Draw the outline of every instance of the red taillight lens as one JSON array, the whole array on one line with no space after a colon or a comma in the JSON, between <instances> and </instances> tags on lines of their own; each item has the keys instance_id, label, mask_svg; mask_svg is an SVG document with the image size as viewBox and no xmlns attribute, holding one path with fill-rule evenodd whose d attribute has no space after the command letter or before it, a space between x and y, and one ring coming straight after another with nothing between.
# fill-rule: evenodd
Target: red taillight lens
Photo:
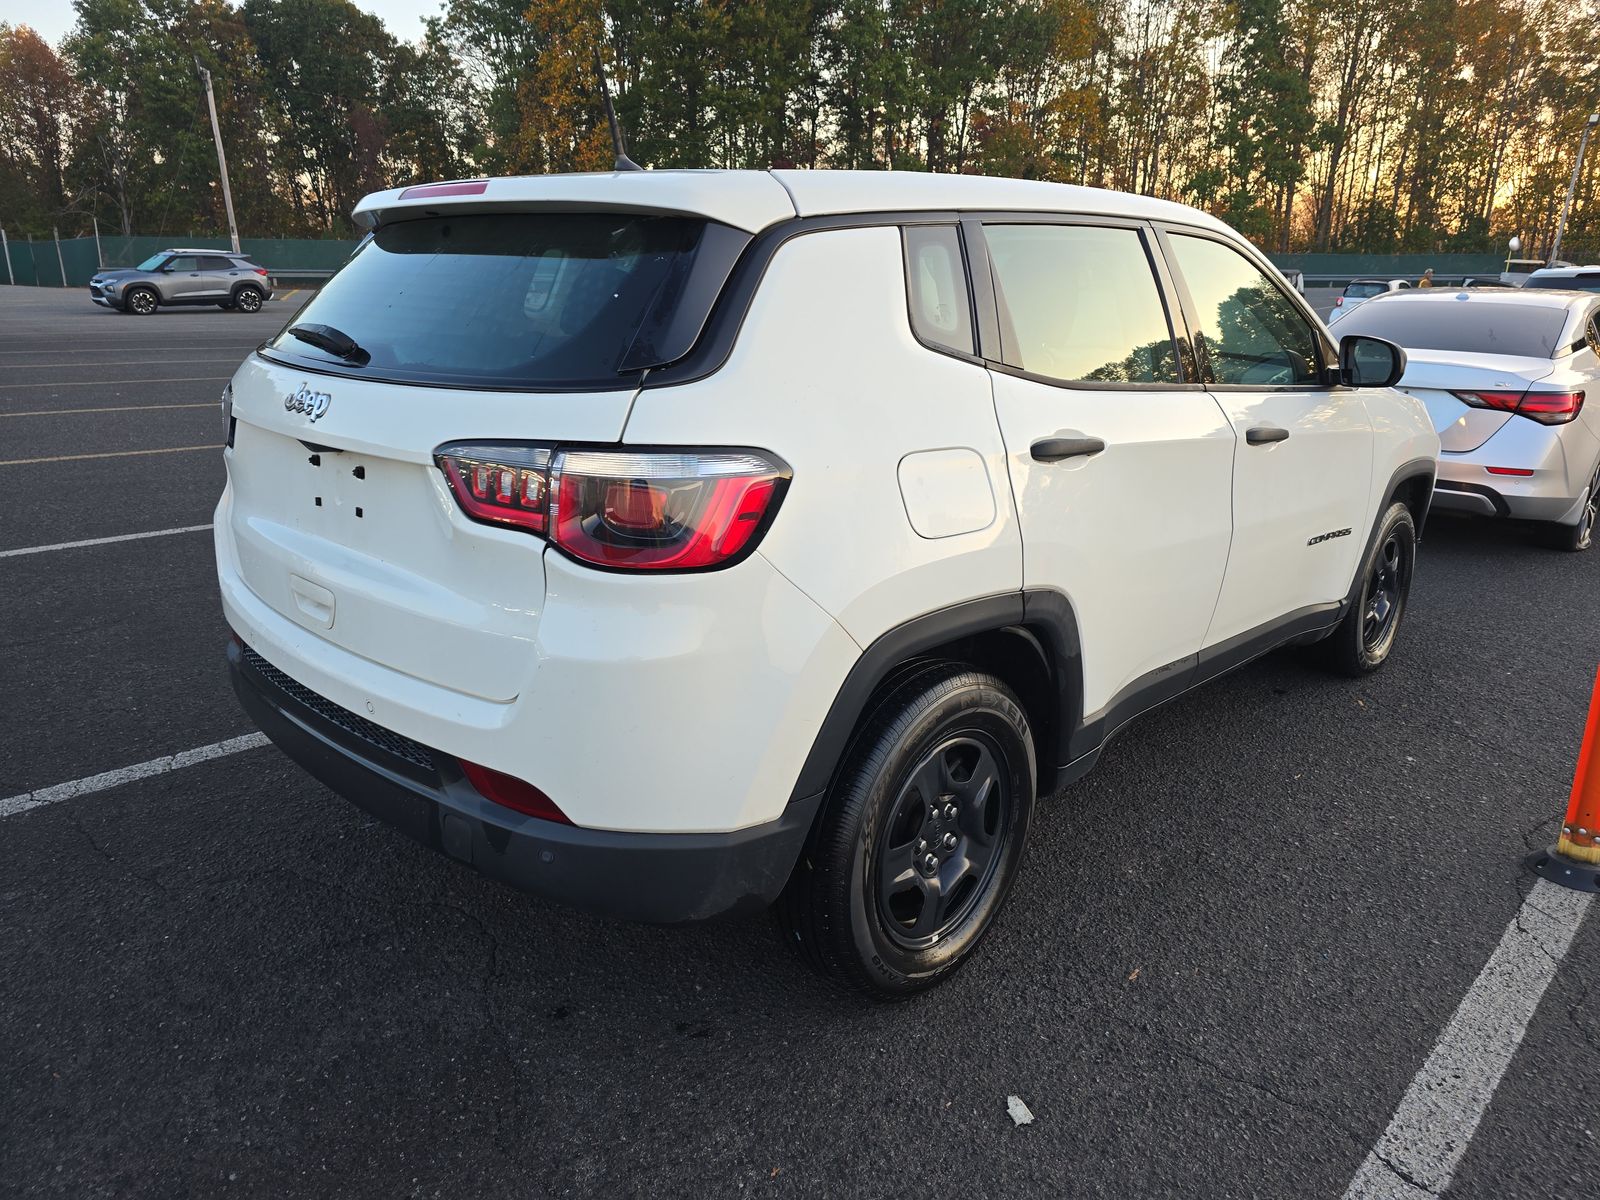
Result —
<instances>
[{"instance_id":1,"label":"red taillight lens","mask_svg":"<svg viewBox=\"0 0 1600 1200\"><path fill-rule=\"evenodd\" d=\"M1335 307L1342 307L1344 303L1345 297L1342 295L1335 298Z\"/></svg>"},{"instance_id":2,"label":"red taillight lens","mask_svg":"<svg viewBox=\"0 0 1600 1200\"><path fill-rule=\"evenodd\" d=\"M1548 425L1564 424L1574 420L1581 410L1585 392L1531 391L1524 392L1486 391L1456 391L1451 393L1469 406L1511 412Z\"/></svg>"},{"instance_id":3,"label":"red taillight lens","mask_svg":"<svg viewBox=\"0 0 1600 1200\"><path fill-rule=\"evenodd\" d=\"M676 571L706 569L729 564L750 551L774 515L789 474L786 467L765 455L751 451L647 452L547 448L512 444L459 443L440 447L434 456L459 506L475 520L516 527L548 537L558 548L579 561L614 569Z\"/></svg>"},{"instance_id":4,"label":"red taillight lens","mask_svg":"<svg viewBox=\"0 0 1600 1200\"><path fill-rule=\"evenodd\" d=\"M255 267L253 272L262 277L268 276L268 270L262 267Z\"/></svg>"},{"instance_id":5,"label":"red taillight lens","mask_svg":"<svg viewBox=\"0 0 1600 1200\"><path fill-rule=\"evenodd\" d=\"M1495 467L1491 466L1484 468L1488 473L1494 475L1520 477L1530 477L1534 475L1534 470L1530 469L1502 467Z\"/></svg>"},{"instance_id":6,"label":"red taillight lens","mask_svg":"<svg viewBox=\"0 0 1600 1200\"><path fill-rule=\"evenodd\" d=\"M1510 412L1515 412L1522 398L1522 392L1504 392L1454 391L1453 395L1467 405L1477 408L1493 409Z\"/></svg>"},{"instance_id":7,"label":"red taillight lens","mask_svg":"<svg viewBox=\"0 0 1600 1200\"><path fill-rule=\"evenodd\" d=\"M785 471L766 457L746 452L642 453L573 450L558 455L553 486L556 500L552 520L553 540L564 551L581 561L608 567L648 570L690 570L718 566L737 558L752 544L774 510Z\"/></svg>"},{"instance_id":8,"label":"red taillight lens","mask_svg":"<svg viewBox=\"0 0 1600 1200\"><path fill-rule=\"evenodd\" d=\"M484 797L494 803L529 816L570 825L571 821L547 795L533 785L515 777L465 760L458 760L469 783Z\"/></svg>"},{"instance_id":9,"label":"red taillight lens","mask_svg":"<svg viewBox=\"0 0 1600 1200\"><path fill-rule=\"evenodd\" d=\"M547 531L548 489L550 452L547 448L497 444L460 444L441 447L434 456L461 508L476 520L520 528L542 534Z\"/></svg>"},{"instance_id":10,"label":"red taillight lens","mask_svg":"<svg viewBox=\"0 0 1600 1200\"><path fill-rule=\"evenodd\" d=\"M1581 410L1585 394L1581 391L1571 392L1544 392L1531 390L1524 396L1517 413L1549 425L1569 423L1576 418Z\"/></svg>"}]
</instances>

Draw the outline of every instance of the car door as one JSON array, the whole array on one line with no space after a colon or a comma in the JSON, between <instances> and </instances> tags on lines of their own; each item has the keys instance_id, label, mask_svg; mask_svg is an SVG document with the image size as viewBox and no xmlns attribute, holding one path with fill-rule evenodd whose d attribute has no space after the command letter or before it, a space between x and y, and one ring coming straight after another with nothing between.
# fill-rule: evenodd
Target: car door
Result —
<instances>
[{"instance_id":1,"label":"car door","mask_svg":"<svg viewBox=\"0 0 1600 1200\"><path fill-rule=\"evenodd\" d=\"M1306 308L1291 298L1265 263L1219 235L1173 227L1162 230L1162 243L1179 285L1203 377L1234 430L1233 535L1225 579L1205 643L1212 647L1296 623L1313 625L1330 616L1349 590L1371 526L1369 499L1374 437L1371 422L1358 392L1329 382L1335 353Z\"/></svg>"},{"instance_id":2,"label":"car door","mask_svg":"<svg viewBox=\"0 0 1600 1200\"><path fill-rule=\"evenodd\" d=\"M1063 593L1072 605L1080 630L1085 726L1072 751L1081 754L1122 719L1188 684L1223 578L1231 530L1232 429L1215 401L1190 376L1188 349L1177 339L1150 228L1139 223L1096 218L1034 220L1004 216L983 223L982 238L990 270L973 263L979 287L992 283L1000 363L991 364L994 395L1022 530L1025 587Z\"/></svg>"},{"instance_id":3,"label":"car door","mask_svg":"<svg viewBox=\"0 0 1600 1200\"><path fill-rule=\"evenodd\" d=\"M199 257L198 265L201 286L195 296L218 301L228 298L233 280L230 275L237 277L238 270L231 260L223 256L208 255Z\"/></svg>"},{"instance_id":4,"label":"car door","mask_svg":"<svg viewBox=\"0 0 1600 1200\"><path fill-rule=\"evenodd\" d=\"M198 257L193 255L178 255L169 259L162 269L160 288L163 300L168 303L188 303L199 299L204 286L199 267Z\"/></svg>"}]
</instances>

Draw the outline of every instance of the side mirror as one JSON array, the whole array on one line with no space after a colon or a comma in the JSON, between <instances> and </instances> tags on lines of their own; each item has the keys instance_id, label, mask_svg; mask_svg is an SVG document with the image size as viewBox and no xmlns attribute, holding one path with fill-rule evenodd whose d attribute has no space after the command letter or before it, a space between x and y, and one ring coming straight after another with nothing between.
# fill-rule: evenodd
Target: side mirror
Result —
<instances>
[{"instance_id":1,"label":"side mirror","mask_svg":"<svg viewBox=\"0 0 1600 1200\"><path fill-rule=\"evenodd\" d=\"M1349 387L1393 387L1405 373L1407 362L1405 352L1401 347L1385 340L1363 335L1351 335L1340 339L1339 350L1341 383Z\"/></svg>"},{"instance_id":2,"label":"side mirror","mask_svg":"<svg viewBox=\"0 0 1600 1200\"><path fill-rule=\"evenodd\" d=\"M174 269L170 264L165 264L158 269L159 273L172 273Z\"/></svg>"}]
</instances>

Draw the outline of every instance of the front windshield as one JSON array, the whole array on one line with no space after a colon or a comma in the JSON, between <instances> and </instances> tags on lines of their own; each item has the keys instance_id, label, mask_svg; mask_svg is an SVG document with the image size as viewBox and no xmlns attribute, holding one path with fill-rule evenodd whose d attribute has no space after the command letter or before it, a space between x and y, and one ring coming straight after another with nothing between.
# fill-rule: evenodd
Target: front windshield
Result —
<instances>
[{"instance_id":1,"label":"front windshield","mask_svg":"<svg viewBox=\"0 0 1600 1200\"><path fill-rule=\"evenodd\" d=\"M150 257L137 265L134 269L142 271L150 271L154 270L164 262L167 256L165 252L161 252Z\"/></svg>"}]
</instances>

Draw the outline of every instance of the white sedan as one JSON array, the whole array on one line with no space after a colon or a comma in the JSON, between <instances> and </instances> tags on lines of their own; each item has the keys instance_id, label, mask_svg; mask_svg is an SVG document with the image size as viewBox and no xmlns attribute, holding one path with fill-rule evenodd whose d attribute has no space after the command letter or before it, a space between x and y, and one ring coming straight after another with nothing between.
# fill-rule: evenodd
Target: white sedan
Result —
<instances>
[{"instance_id":1,"label":"white sedan","mask_svg":"<svg viewBox=\"0 0 1600 1200\"><path fill-rule=\"evenodd\" d=\"M1350 282L1335 300L1333 309L1328 319L1330 325L1347 315L1370 299L1398 291L1410 290L1413 286L1405 279L1378 280L1374 279L1357 279Z\"/></svg>"},{"instance_id":2,"label":"white sedan","mask_svg":"<svg viewBox=\"0 0 1600 1200\"><path fill-rule=\"evenodd\" d=\"M1425 402L1442 441L1433 509L1544 522L1555 545L1573 551L1587 550L1593 542L1600 482L1600 295L1541 289L1467 291L1436 288L1383 295L1340 322L1340 335L1365 334L1395 342L1407 349L1408 365L1398 387Z\"/></svg>"}]
</instances>

